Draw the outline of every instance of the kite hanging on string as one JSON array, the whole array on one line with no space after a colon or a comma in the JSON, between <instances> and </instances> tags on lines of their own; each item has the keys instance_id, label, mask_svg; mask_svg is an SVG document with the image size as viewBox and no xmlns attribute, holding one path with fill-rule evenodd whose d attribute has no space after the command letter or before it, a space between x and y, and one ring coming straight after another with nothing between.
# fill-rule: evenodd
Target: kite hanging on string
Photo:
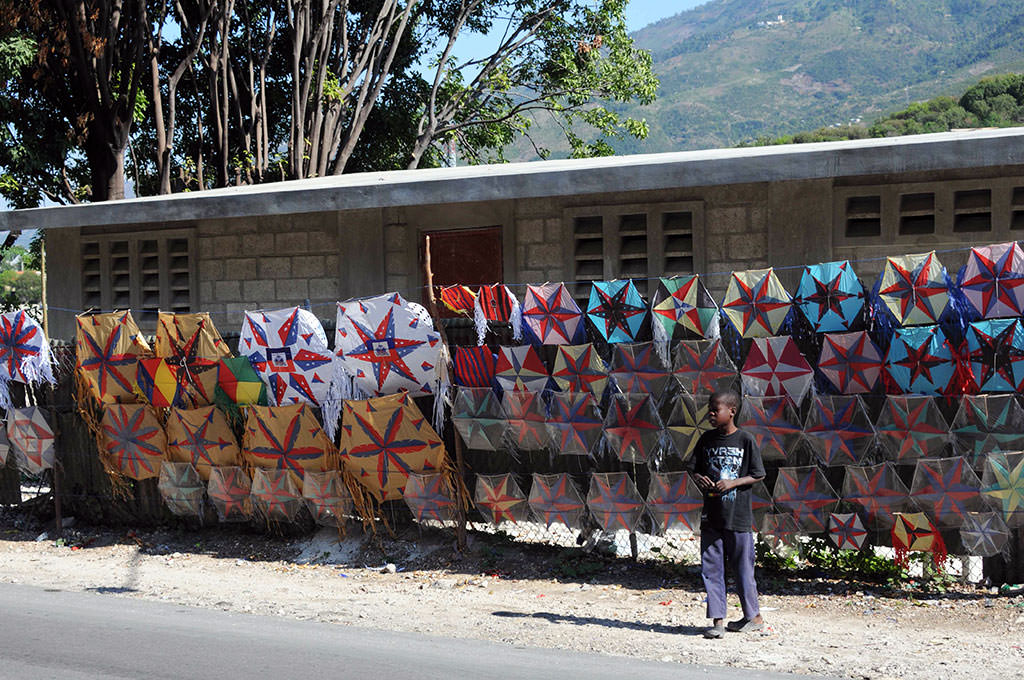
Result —
<instances>
[{"instance_id":1,"label":"kite hanging on string","mask_svg":"<svg viewBox=\"0 0 1024 680\"><path fill-rule=\"evenodd\" d=\"M866 295L863 286L854 272L849 261L838 261L805 266L793 301L812 325L816 333L824 333L848 331L863 323Z\"/></svg>"},{"instance_id":2,"label":"kite hanging on string","mask_svg":"<svg viewBox=\"0 0 1024 680\"><path fill-rule=\"evenodd\" d=\"M653 336L656 342L665 345L672 341L694 338L713 338L718 336L718 307L698 275L676 277L660 278L651 304Z\"/></svg>"},{"instance_id":3,"label":"kite hanging on string","mask_svg":"<svg viewBox=\"0 0 1024 680\"><path fill-rule=\"evenodd\" d=\"M968 302L979 317L987 319L1024 316L1024 251L1017 242L972 248L965 266L961 271L958 284Z\"/></svg>"},{"instance_id":4,"label":"kite hanging on string","mask_svg":"<svg viewBox=\"0 0 1024 680\"><path fill-rule=\"evenodd\" d=\"M495 354L486 346L477 346L473 347L456 347L453 359L453 371L456 385L465 387L486 388L491 388L495 386L496 360Z\"/></svg>"},{"instance_id":5,"label":"kite hanging on string","mask_svg":"<svg viewBox=\"0 0 1024 680\"><path fill-rule=\"evenodd\" d=\"M458 387L451 413L453 425L468 449L496 451L502 448L505 435L508 429L508 422L499 398L490 388L476 388Z\"/></svg>"},{"instance_id":6,"label":"kite hanging on string","mask_svg":"<svg viewBox=\"0 0 1024 680\"><path fill-rule=\"evenodd\" d=\"M790 459L790 455L796 448L801 438L803 429L798 414L790 400L785 397L755 397L749 396L744 399L736 424L754 436L764 461L785 461Z\"/></svg>"},{"instance_id":7,"label":"kite hanging on string","mask_svg":"<svg viewBox=\"0 0 1024 680\"><path fill-rule=\"evenodd\" d=\"M429 520L444 522L452 519L455 511L455 505L450 492L446 487L446 481L443 475L436 472L430 473L410 473L404 492L403 497L415 520L421 522Z\"/></svg>"},{"instance_id":8,"label":"kite hanging on string","mask_svg":"<svg viewBox=\"0 0 1024 680\"><path fill-rule=\"evenodd\" d=\"M829 517L829 535L834 545L840 550L860 550L864 544L867 534L859 515L855 513L831 513Z\"/></svg>"},{"instance_id":9,"label":"kite hanging on string","mask_svg":"<svg viewBox=\"0 0 1024 680\"><path fill-rule=\"evenodd\" d=\"M673 401L671 410L664 424L675 451L680 458L685 461L692 455L698 440L703 433L712 428L707 418L709 402L702 396L698 398L684 392L677 395Z\"/></svg>"},{"instance_id":10,"label":"kite hanging on string","mask_svg":"<svg viewBox=\"0 0 1024 680\"><path fill-rule=\"evenodd\" d=\"M941 328L936 325L896 329L885 360L886 371L897 386L905 393L930 394L939 395L948 394L956 389L957 370L950 344Z\"/></svg>"},{"instance_id":11,"label":"kite hanging on string","mask_svg":"<svg viewBox=\"0 0 1024 680\"><path fill-rule=\"evenodd\" d=\"M546 421L546 425L552 447L561 455L589 456L593 454L603 432L603 419L597 402L591 392L552 392L550 404L550 415Z\"/></svg>"},{"instance_id":12,"label":"kite hanging on string","mask_svg":"<svg viewBox=\"0 0 1024 680\"><path fill-rule=\"evenodd\" d=\"M242 468L237 466L223 467L211 468L207 488L207 495L214 506L221 521L245 521L252 515L251 480Z\"/></svg>"},{"instance_id":13,"label":"kite hanging on string","mask_svg":"<svg viewBox=\"0 0 1024 680\"><path fill-rule=\"evenodd\" d=\"M161 465L166 456L167 445L166 436L158 418L150 406L141 404L112 404L104 407L101 426L103 445L100 456L108 468L132 479L141 480L158 476Z\"/></svg>"},{"instance_id":14,"label":"kite hanging on string","mask_svg":"<svg viewBox=\"0 0 1024 680\"><path fill-rule=\"evenodd\" d=\"M284 521L291 522L304 504L301 492L301 481L284 469L266 469L257 467L253 469L253 476L251 486L251 495L254 508L267 520Z\"/></svg>"},{"instance_id":15,"label":"kite hanging on string","mask_svg":"<svg viewBox=\"0 0 1024 680\"><path fill-rule=\"evenodd\" d=\"M601 281L593 282L587 308L587 320L605 342L612 343L632 343L642 339L641 334L644 329L648 311L647 305L630 278L625 280Z\"/></svg>"},{"instance_id":16,"label":"kite hanging on string","mask_svg":"<svg viewBox=\"0 0 1024 680\"><path fill-rule=\"evenodd\" d=\"M892 545L895 551L895 563L903 568L908 567L909 552L930 552L933 556L933 562L936 568L941 568L946 559L947 553L945 544L940 533L924 513L896 513L894 517L894 524L891 530Z\"/></svg>"},{"instance_id":17,"label":"kite hanging on string","mask_svg":"<svg viewBox=\"0 0 1024 680\"><path fill-rule=\"evenodd\" d=\"M322 472L315 472L307 471L304 476L302 490L302 496L307 508L317 525L336 527L340 528L344 525L346 516L352 513L352 498L341 477L338 470L329 470Z\"/></svg>"},{"instance_id":18,"label":"kite hanging on string","mask_svg":"<svg viewBox=\"0 0 1024 680\"><path fill-rule=\"evenodd\" d=\"M845 502L858 506L871 527L889 529L893 524L895 514L913 507L909 492L892 463L887 462L872 466L846 466L842 490L842 497Z\"/></svg>"},{"instance_id":19,"label":"kite hanging on string","mask_svg":"<svg viewBox=\"0 0 1024 680\"><path fill-rule=\"evenodd\" d=\"M52 468L55 462L56 452L54 447L55 439L54 433L47 419L47 413L39 407L32 406L21 408L12 408L8 411L7 426L7 438L19 469L30 475L39 475L46 469Z\"/></svg>"},{"instance_id":20,"label":"kite hanging on string","mask_svg":"<svg viewBox=\"0 0 1024 680\"><path fill-rule=\"evenodd\" d=\"M252 365L267 385L270 401L277 406L301 403L320 405L327 396L330 385L332 359L322 325L312 312L297 307L271 311L246 312L238 345L239 354L248 357Z\"/></svg>"},{"instance_id":21,"label":"kite hanging on string","mask_svg":"<svg viewBox=\"0 0 1024 680\"><path fill-rule=\"evenodd\" d=\"M966 395L961 398L960 405L952 422L950 430L956 454L966 456L975 468L980 469L987 455L1000 452L1012 452L1024 450L1024 412L1015 395Z\"/></svg>"},{"instance_id":22,"label":"kite hanging on string","mask_svg":"<svg viewBox=\"0 0 1024 680\"><path fill-rule=\"evenodd\" d=\"M949 426L933 397L908 395L887 395L875 424L877 435L885 450L887 457L898 463L912 462L920 458L928 458L942 456L950 441Z\"/></svg>"},{"instance_id":23,"label":"kite hanging on string","mask_svg":"<svg viewBox=\"0 0 1024 680\"><path fill-rule=\"evenodd\" d=\"M936 324L948 305L949 300L948 279L945 268L933 252L927 253L888 258L876 288L878 297L896 320L900 326Z\"/></svg>"},{"instance_id":24,"label":"kite hanging on string","mask_svg":"<svg viewBox=\"0 0 1024 680\"><path fill-rule=\"evenodd\" d=\"M625 393L648 393L658 401L671 380L671 370L669 366L655 350L653 342L644 343L626 343L614 345L611 366L609 373L619 391Z\"/></svg>"},{"instance_id":25,"label":"kite hanging on string","mask_svg":"<svg viewBox=\"0 0 1024 680\"><path fill-rule=\"evenodd\" d=\"M522 308L523 327L533 344L542 345L576 344L583 339L583 313L563 283L547 283L539 286L528 285Z\"/></svg>"},{"instance_id":26,"label":"kite hanging on string","mask_svg":"<svg viewBox=\"0 0 1024 680\"><path fill-rule=\"evenodd\" d=\"M508 426L509 438L518 451L534 451L543 449L548 446L550 440L546 422L545 407L540 393L532 392L504 392L502 398L502 407L508 419Z\"/></svg>"},{"instance_id":27,"label":"kite hanging on string","mask_svg":"<svg viewBox=\"0 0 1024 680\"><path fill-rule=\"evenodd\" d=\"M917 461L911 486L911 498L939 527L957 527L963 524L964 513L981 510L982 505L980 490L981 483L978 476L963 457L922 459Z\"/></svg>"},{"instance_id":28,"label":"kite hanging on string","mask_svg":"<svg viewBox=\"0 0 1024 680\"><path fill-rule=\"evenodd\" d=\"M551 376L559 390L571 392L589 391L600 401L608 384L608 372L604 362L598 354L593 344L587 343L582 345L562 345L557 347Z\"/></svg>"},{"instance_id":29,"label":"kite hanging on string","mask_svg":"<svg viewBox=\"0 0 1024 680\"><path fill-rule=\"evenodd\" d=\"M960 534L961 542L968 555L991 557L1003 552L1009 542L1010 531L998 512L969 512L965 514L963 524L960 528Z\"/></svg>"},{"instance_id":30,"label":"kite hanging on string","mask_svg":"<svg viewBox=\"0 0 1024 680\"><path fill-rule=\"evenodd\" d=\"M777 335L792 305L792 300L772 268L767 269L733 272L729 282L722 306L722 312L743 338L764 338Z\"/></svg>"},{"instance_id":31,"label":"kite hanging on string","mask_svg":"<svg viewBox=\"0 0 1024 680\"><path fill-rule=\"evenodd\" d=\"M300 403L283 406L251 406L246 409L246 420L243 438L242 455L247 464L255 468L283 470L295 476L297 489L301 489L301 481L305 471L323 471L331 467L329 460L333 450L332 443L314 416L309 406Z\"/></svg>"},{"instance_id":32,"label":"kite hanging on string","mask_svg":"<svg viewBox=\"0 0 1024 680\"><path fill-rule=\"evenodd\" d=\"M518 343L522 338L522 317L520 303L514 294L503 284L497 283L480 287L474 306L474 318L479 346L483 344L488 328L488 322L507 323L511 324L513 340Z\"/></svg>"},{"instance_id":33,"label":"kite hanging on string","mask_svg":"<svg viewBox=\"0 0 1024 680\"><path fill-rule=\"evenodd\" d=\"M496 364L496 380L499 387L505 392L514 391L540 392L547 388L549 381L548 370L532 345L509 347L503 346L499 348Z\"/></svg>"},{"instance_id":34,"label":"kite hanging on string","mask_svg":"<svg viewBox=\"0 0 1024 680\"><path fill-rule=\"evenodd\" d=\"M700 529L700 520L703 503L703 494L687 472L652 472L646 503L659 534L663 535L670 530L676 529L697 534Z\"/></svg>"},{"instance_id":35,"label":"kite hanging on string","mask_svg":"<svg viewBox=\"0 0 1024 680\"><path fill-rule=\"evenodd\" d=\"M491 524L496 526L505 521L517 523L526 519L528 508L527 500L512 474L503 474L499 475L476 475L475 502L479 511Z\"/></svg>"},{"instance_id":36,"label":"kite hanging on string","mask_svg":"<svg viewBox=\"0 0 1024 680\"><path fill-rule=\"evenodd\" d=\"M473 317L476 304L477 294L465 285L459 284L440 287L437 297L445 308L454 314L460 316Z\"/></svg>"},{"instance_id":37,"label":"kite hanging on string","mask_svg":"<svg viewBox=\"0 0 1024 680\"><path fill-rule=\"evenodd\" d=\"M981 493L986 502L998 512L1007 526L1017 529L1024 527L1024 453L993 453L986 458L982 479Z\"/></svg>"},{"instance_id":38,"label":"kite hanging on string","mask_svg":"<svg viewBox=\"0 0 1024 680\"><path fill-rule=\"evenodd\" d=\"M138 359L152 357L152 352L130 313L126 311L106 314L80 315L76 318L76 368L93 398L101 404L132 403L139 401L135 389L136 364Z\"/></svg>"},{"instance_id":39,"label":"kite hanging on string","mask_svg":"<svg viewBox=\"0 0 1024 680\"><path fill-rule=\"evenodd\" d=\"M593 472L591 478L587 500L587 507L591 516L604 532L614 532L618 530L635 531L644 512L645 505L637 490L635 485L626 472L615 472L605 473Z\"/></svg>"},{"instance_id":40,"label":"kite hanging on string","mask_svg":"<svg viewBox=\"0 0 1024 680\"><path fill-rule=\"evenodd\" d=\"M230 350L211 320L209 313L174 314L159 312L154 348L157 356L166 359L167 363L178 368L177 375L187 406L191 408L213 404L214 400L219 360L231 357Z\"/></svg>"},{"instance_id":41,"label":"kite hanging on string","mask_svg":"<svg viewBox=\"0 0 1024 680\"><path fill-rule=\"evenodd\" d=\"M792 400L795 405L799 405L810 388L813 380L813 371L791 337L790 336L758 338L753 341L741 373L743 386L746 393L756 396L785 396Z\"/></svg>"},{"instance_id":42,"label":"kite hanging on string","mask_svg":"<svg viewBox=\"0 0 1024 680\"><path fill-rule=\"evenodd\" d=\"M825 532L829 514L833 512L840 501L821 469L815 466L805 467L780 467L772 496L775 506L786 511L792 515L797 524L802 530L814 533Z\"/></svg>"},{"instance_id":43,"label":"kite hanging on string","mask_svg":"<svg viewBox=\"0 0 1024 680\"><path fill-rule=\"evenodd\" d=\"M818 395L813 400L804 427L805 438L818 460L827 467L859 463L871 448L874 441L875 434L867 412L859 396L833 395Z\"/></svg>"},{"instance_id":44,"label":"kite hanging on string","mask_svg":"<svg viewBox=\"0 0 1024 680\"><path fill-rule=\"evenodd\" d=\"M211 405L191 410L171 409L168 414L165 429L167 441L167 454L170 461L184 462L193 465L200 477L208 481L211 467L238 465L241 459L240 450L234 434L223 412Z\"/></svg>"},{"instance_id":45,"label":"kite hanging on string","mask_svg":"<svg viewBox=\"0 0 1024 680\"><path fill-rule=\"evenodd\" d=\"M830 333L824 335L821 353L817 366L819 370L832 386L841 394L855 394L872 392L877 384L882 368L881 352L864 330L847 333Z\"/></svg>"},{"instance_id":46,"label":"kite hanging on string","mask_svg":"<svg viewBox=\"0 0 1024 680\"><path fill-rule=\"evenodd\" d=\"M29 384L38 384L44 381L52 384L56 383L52 370L52 361L49 341L44 335L42 326L22 310L0 314L0 409L6 410L11 408L8 382L13 381Z\"/></svg>"},{"instance_id":47,"label":"kite hanging on string","mask_svg":"<svg viewBox=\"0 0 1024 680\"><path fill-rule=\"evenodd\" d=\"M579 529L586 508L583 498L568 474L546 474L534 473L528 501L529 506L537 520L549 527L559 523L571 529Z\"/></svg>"},{"instance_id":48,"label":"kite hanging on string","mask_svg":"<svg viewBox=\"0 0 1024 680\"><path fill-rule=\"evenodd\" d=\"M733 389L738 383L738 372L734 363L725 350L720 339L700 341L679 341L675 348L673 358L673 375L680 385L690 394L711 393L724 389Z\"/></svg>"},{"instance_id":49,"label":"kite hanging on string","mask_svg":"<svg viewBox=\"0 0 1024 680\"><path fill-rule=\"evenodd\" d=\"M1018 319L994 319L970 323L967 335L967 349L971 378L977 391L986 392L1024 392L1024 331Z\"/></svg>"},{"instance_id":50,"label":"kite hanging on string","mask_svg":"<svg viewBox=\"0 0 1024 680\"><path fill-rule=\"evenodd\" d=\"M664 428L657 410L650 396L643 394L616 394L611 399L605 419L605 434L608 447L621 462L645 463L653 457L658 448Z\"/></svg>"},{"instance_id":51,"label":"kite hanging on string","mask_svg":"<svg viewBox=\"0 0 1024 680\"><path fill-rule=\"evenodd\" d=\"M178 516L200 517L202 513L202 505L205 492L205 487L196 470L190 463L165 461L161 466L157 486L166 506L171 513Z\"/></svg>"}]
</instances>

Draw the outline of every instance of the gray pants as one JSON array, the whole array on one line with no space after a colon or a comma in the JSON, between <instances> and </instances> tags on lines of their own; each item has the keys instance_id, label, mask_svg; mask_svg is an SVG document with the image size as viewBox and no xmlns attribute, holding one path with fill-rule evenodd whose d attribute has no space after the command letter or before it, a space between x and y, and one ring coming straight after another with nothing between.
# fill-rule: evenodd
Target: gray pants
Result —
<instances>
[{"instance_id":1,"label":"gray pants","mask_svg":"<svg viewBox=\"0 0 1024 680\"><path fill-rule=\"evenodd\" d=\"M755 552L752 532L736 532L726 529L716 529L702 523L701 530L701 558L702 576L707 596L707 617L711 619L723 619L727 617L726 589L726 563L732 566L736 573L736 585L744 616L748 621L759 614L758 598L754 572Z\"/></svg>"}]
</instances>

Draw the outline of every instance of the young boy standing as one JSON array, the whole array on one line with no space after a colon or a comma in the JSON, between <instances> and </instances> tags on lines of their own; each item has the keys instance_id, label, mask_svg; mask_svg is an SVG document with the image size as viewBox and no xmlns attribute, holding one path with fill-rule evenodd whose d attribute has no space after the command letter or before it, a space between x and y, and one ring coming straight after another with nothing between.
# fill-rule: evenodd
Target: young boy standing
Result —
<instances>
[{"instance_id":1,"label":"young boy standing","mask_svg":"<svg viewBox=\"0 0 1024 680\"><path fill-rule=\"evenodd\" d=\"M707 596L707 617L713 620L713 626L704 631L705 638L722 638L726 630L752 632L763 629L754 574L755 552L752 531L753 524L751 486L765 476L762 459L753 436L737 427L734 421L740 406L740 396L732 390L713 393L709 401L709 422L713 428L700 437L688 467L697 485L705 494L701 526L701 570ZM743 610L743 618L722 626L727 613L726 594L726 563L733 565L736 571L738 592Z\"/></svg>"}]
</instances>

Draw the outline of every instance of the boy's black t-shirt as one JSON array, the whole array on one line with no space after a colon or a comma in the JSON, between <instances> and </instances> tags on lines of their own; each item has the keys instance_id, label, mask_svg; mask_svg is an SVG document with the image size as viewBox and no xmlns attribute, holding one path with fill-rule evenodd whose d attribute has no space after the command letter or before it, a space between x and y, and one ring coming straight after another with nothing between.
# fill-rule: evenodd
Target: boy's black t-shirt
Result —
<instances>
[{"instance_id":1,"label":"boy's black t-shirt","mask_svg":"<svg viewBox=\"0 0 1024 680\"><path fill-rule=\"evenodd\" d=\"M716 428L704 433L699 439L689 465L690 471L705 475L714 482L723 479L737 479L748 476L759 479L766 476L759 449L754 438L750 433L739 429L728 435L721 434ZM727 529L739 532L751 532L753 523L751 486L736 487L724 494L705 492L702 520L717 529Z\"/></svg>"}]
</instances>

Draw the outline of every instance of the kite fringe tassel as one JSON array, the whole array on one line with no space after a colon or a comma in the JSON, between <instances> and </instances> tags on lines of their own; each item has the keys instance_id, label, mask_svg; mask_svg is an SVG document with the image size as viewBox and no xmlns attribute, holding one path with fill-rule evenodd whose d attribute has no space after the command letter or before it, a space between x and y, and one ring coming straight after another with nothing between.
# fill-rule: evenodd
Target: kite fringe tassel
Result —
<instances>
[{"instance_id":1,"label":"kite fringe tassel","mask_svg":"<svg viewBox=\"0 0 1024 680\"><path fill-rule=\"evenodd\" d=\"M652 315L652 330L653 346L655 351L658 356L667 366L671 367L671 362L669 354L670 346L670 338L663 324L657 316Z\"/></svg>"},{"instance_id":2,"label":"kite fringe tassel","mask_svg":"<svg viewBox=\"0 0 1024 680\"><path fill-rule=\"evenodd\" d=\"M445 420L446 406L451 388L450 375L451 358L446 344L442 343L435 375L433 414L432 420L435 431L440 437L443 433Z\"/></svg>"},{"instance_id":3,"label":"kite fringe tassel","mask_svg":"<svg viewBox=\"0 0 1024 680\"><path fill-rule=\"evenodd\" d=\"M509 320L512 326L513 338L516 342L521 342L523 335L523 322L521 305L516 295L506 288L511 301L511 308Z\"/></svg>"},{"instance_id":4,"label":"kite fringe tassel","mask_svg":"<svg viewBox=\"0 0 1024 680\"><path fill-rule=\"evenodd\" d=\"M488 321L484 313L479 294L474 301L473 319L477 337L477 345L480 346L484 345L486 334L488 330Z\"/></svg>"},{"instance_id":5,"label":"kite fringe tassel","mask_svg":"<svg viewBox=\"0 0 1024 680\"><path fill-rule=\"evenodd\" d=\"M9 390L9 379L5 376L0 376L0 409L3 409L6 413L10 411L12 407Z\"/></svg>"},{"instance_id":6,"label":"kite fringe tassel","mask_svg":"<svg viewBox=\"0 0 1024 680\"><path fill-rule=\"evenodd\" d=\"M353 381L351 376L345 371L341 358L335 355L332 361L332 370L327 397L321 405L324 429L330 439L334 442L344 400L353 399Z\"/></svg>"}]
</instances>

